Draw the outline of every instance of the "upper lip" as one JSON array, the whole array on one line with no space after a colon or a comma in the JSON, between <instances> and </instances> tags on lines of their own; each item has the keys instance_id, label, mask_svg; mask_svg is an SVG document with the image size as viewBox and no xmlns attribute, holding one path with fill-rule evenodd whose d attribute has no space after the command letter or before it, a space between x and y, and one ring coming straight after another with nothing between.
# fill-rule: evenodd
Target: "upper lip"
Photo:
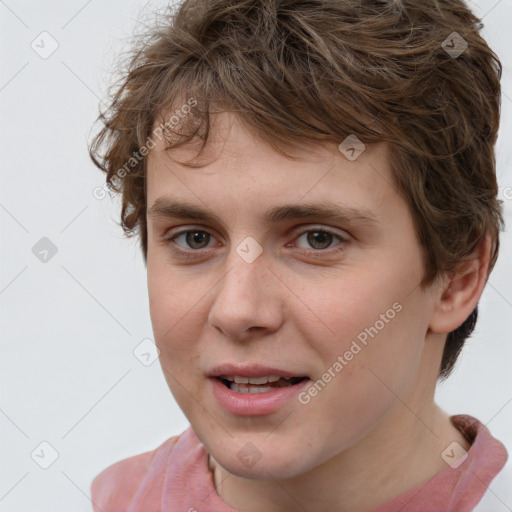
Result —
<instances>
[{"instance_id":1,"label":"upper lip","mask_svg":"<svg viewBox=\"0 0 512 512\"><path fill-rule=\"evenodd\" d=\"M296 372L275 367L256 364L252 365L246 364L240 365L227 363L215 366L207 373L209 377L235 376L248 377L278 376L283 377L308 377L304 373Z\"/></svg>"}]
</instances>

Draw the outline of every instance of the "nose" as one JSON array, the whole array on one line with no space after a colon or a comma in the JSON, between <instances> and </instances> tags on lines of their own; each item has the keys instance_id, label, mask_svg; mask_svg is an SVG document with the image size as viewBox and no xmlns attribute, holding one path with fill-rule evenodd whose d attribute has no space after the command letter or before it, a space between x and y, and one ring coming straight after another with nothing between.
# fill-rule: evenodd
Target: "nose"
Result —
<instances>
[{"instance_id":1,"label":"nose","mask_svg":"<svg viewBox=\"0 0 512 512\"><path fill-rule=\"evenodd\" d=\"M283 322L282 285L279 280L269 266L264 254L252 263L245 262L235 251L228 263L228 272L213 291L214 295L208 318L210 325L225 336L236 341L243 341L275 332L279 329Z\"/></svg>"}]
</instances>

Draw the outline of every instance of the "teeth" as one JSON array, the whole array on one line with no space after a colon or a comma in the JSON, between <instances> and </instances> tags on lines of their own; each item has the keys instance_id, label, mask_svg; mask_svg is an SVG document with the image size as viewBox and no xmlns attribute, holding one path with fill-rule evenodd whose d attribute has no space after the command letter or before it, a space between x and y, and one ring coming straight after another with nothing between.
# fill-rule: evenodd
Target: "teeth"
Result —
<instances>
[{"instance_id":1,"label":"teeth","mask_svg":"<svg viewBox=\"0 0 512 512\"><path fill-rule=\"evenodd\" d=\"M232 383L229 388L233 391L244 394L249 394L262 393L272 391L276 389L272 387L250 387L240 386L236 383Z\"/></svg>"},{"instance_id":2,"label":"teeth","mask_svg":"<svg viewBox=\"0 0 512 512\"><path fill-rule=\"evenodd\" d=\"M248 381L250 384L259 385L265 384L269 382L269 381L268 377L264 376L260 377L254 378L249 378Z\"/></svg>"},{"instance_id":3,"label":"teeth","mask_svg":"<svg viewBox=\"0 0 512 512\"><path fill-rule=\"evenodd\" d=\"M290 377L281 377L273 375L269 376L255 377L248 378L250 377L234 376L226 376L222 378L231 382L234 382L238 384L250 384L259 385L276 382L282 378L286 380L290 380Z\"/></svg>"},{"instance_id":4,"label":"teeth","mask_svg":"<svg viewBox=\"0 0 512 512\"><path fill-rule=\"evenodd\" d=\"M276 390L282 387L290 386L291 384L296 383L293 377L282 377L275 375L256 377L232 376L226 376L224 375L219 378L227 382L227 387L231 390L239 393L248 394L263 393Z\"/></svg>"}]
</instances>

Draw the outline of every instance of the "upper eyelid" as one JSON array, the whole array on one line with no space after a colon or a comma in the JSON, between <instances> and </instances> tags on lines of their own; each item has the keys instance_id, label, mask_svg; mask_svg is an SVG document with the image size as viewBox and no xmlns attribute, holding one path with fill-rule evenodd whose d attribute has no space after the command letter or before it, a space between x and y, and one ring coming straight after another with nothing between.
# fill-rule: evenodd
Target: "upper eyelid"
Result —
<instances>
[{"instance_id":1,"label":"upper eyelid","mask_svg":"<svg viewBox=\"0 0 512 512\"><path fill-rule=\"evenodd\" d=\"M318 231L325 231L339 236L343 238L343 235L338 233L341 231L348 235L347 231L340 228L336 228L323 225L316 223L309 224L304 224L299 227L294 228L290 231L295 233L296 232L304 233L317 230ZM181 234L193 231L205 232L211 234L211 227L209 227L198 225L188 225L184 226L179 226L174 228L170 228L167 232L176 229L183 228L182 230L175 233L171 236L163 235L167 238L172 238Z\"/></svg>"}]
</instances>

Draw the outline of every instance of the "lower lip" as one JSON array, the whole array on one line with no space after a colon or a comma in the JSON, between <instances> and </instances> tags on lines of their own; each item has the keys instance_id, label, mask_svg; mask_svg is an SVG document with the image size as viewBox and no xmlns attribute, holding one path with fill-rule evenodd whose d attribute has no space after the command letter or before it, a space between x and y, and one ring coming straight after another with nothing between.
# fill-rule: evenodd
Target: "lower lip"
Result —
<instances>
[{"instance_id":1,"label":"lower lip","mask_svg":"<svg viewBox=\"0 0 512 512\"><path fill-rule=\"evenodd\" d=\"M239 416L254 416L270 414L277 411L288 402L294 399L299 394L301 390L307 386L310 380L306 379L297 384L278 388L274 390L261 393L241 393L230 390L222 381L216 378L209 378L213 386L213 394L220 405L229 413Z\"/></svg>"}]
</instances>

